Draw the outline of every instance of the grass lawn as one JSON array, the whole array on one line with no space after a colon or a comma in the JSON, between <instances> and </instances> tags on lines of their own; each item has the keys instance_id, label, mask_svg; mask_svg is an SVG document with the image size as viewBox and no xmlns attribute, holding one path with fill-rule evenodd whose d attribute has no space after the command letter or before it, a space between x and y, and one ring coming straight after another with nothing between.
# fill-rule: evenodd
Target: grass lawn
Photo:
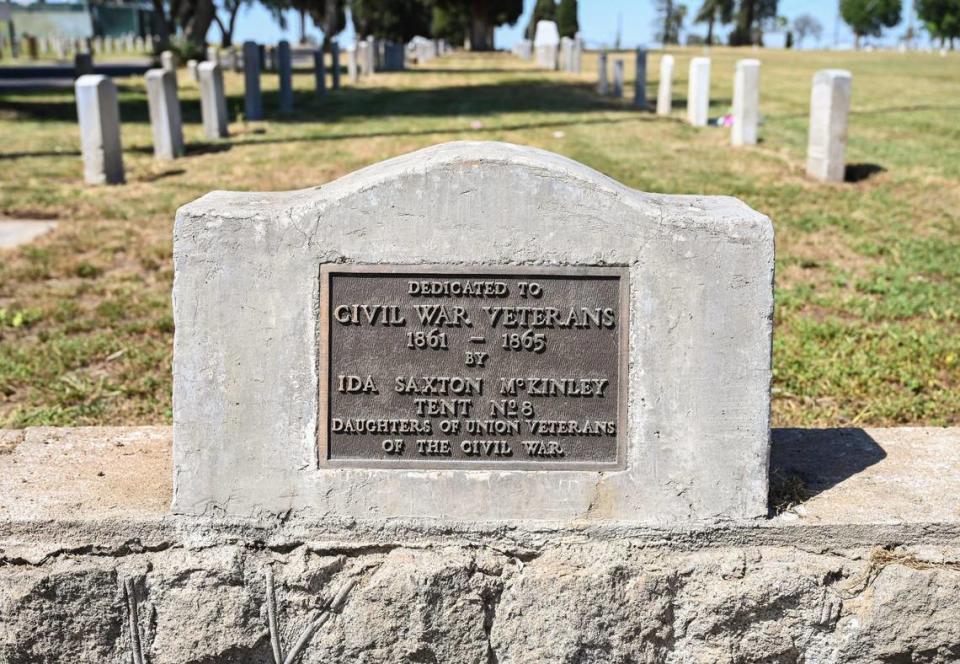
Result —
<instances>
[{"instance_id":1,"label":"grass lawn","mask_svg":"<svg viewBox=\"0 0 960 664\"><path fill-rule=\"evenodd\" d=\"M541 72L507 55L451 56L404 73L381 74L318 100L313 96L310 72L295 75L297 114L277 117L276 75L263 75L268 122L231 124L231 138L212 142L202 139L198 89L181 69L180 89L189 155L174 162L154 162L143 83L138 79L119 80L128 184L120 187L83 186L73 92L0 93L0 216L59 220L58 229L28 246L0 253L0 426L167 423L171 422L171 247L173 215L177 207L213 189L282 190L321 184L363 166L434 143L462 139L501 140L537 146L569 156L635 188L655 192L735 195L774 220L777 234L774 424L778 426L960 424L960 55L713 50L711 117L728 112L735 59L754 56L762 60L762 142L754 148L731 149L728 129L693 129L682 122L688 61L701 50L676 50L673 119L634 111L627 101L598 98L594 92L596 57L586 55L583 76ZM812 184L803 175L809 91L814 70L838 66L853 71L853 102L847 158L854 181L839 185ZM242 112L242 79L232 72L226 76L231 116ZM648 98L655 98L660 54L649 55ZM632 54L611 54L627 59L627 81L632 80Z\"/></svg>"}]
</instances>

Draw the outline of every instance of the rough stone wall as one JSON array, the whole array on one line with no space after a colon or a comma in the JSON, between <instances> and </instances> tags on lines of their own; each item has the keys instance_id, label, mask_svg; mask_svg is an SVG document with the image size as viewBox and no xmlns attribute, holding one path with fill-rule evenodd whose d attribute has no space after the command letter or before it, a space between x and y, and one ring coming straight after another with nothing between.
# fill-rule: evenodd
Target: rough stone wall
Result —
<instances>
[{"instance_id":1,"label":"rough stone wall","mask_svg":"<svg viewBox=\"0 0 960 664\"><path fill-rule=\"evenodd\" d=\"M0 550L0 662L15 664L50 662L138 662L131 649L129 582L135 596L144 660L152 664L272 662L267 613L265 569L273 567L281 639L286 653L319 607L349 579L358 581L340 611L316 633L298 662L530 663L761 662L960 662L960 549L954 546L834 549L828 546L722 546L683 551L628 540L576 544L561 543L520 551L480 542L387 544L362 547L324 543L226 544L195 548L173 541L145 548L129 542L119 547L90 546L50 552L35 559Z\"/></svg>"}]
</instances>

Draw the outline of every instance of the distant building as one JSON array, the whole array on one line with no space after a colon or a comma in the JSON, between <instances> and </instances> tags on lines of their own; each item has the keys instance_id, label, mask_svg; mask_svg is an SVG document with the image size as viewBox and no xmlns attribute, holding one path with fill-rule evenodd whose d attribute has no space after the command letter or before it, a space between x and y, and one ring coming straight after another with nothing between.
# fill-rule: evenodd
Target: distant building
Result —
<instances>
[{"instance_id":1,"label":"distant building","mask_svg":"<svg viewBox=\"0 0 960 664\"><path fill-rule=\"evenodd\" d=\"M36 2L29 4L6 3L0 2L0 8L8 10L16 35L31 35L39 37L65 37L73 39L92 37L120 37L128 35L148 37L156 33L156 15L149 1L115 2L94 5L80 2ZM7 13L0 9L0 15Z\"/></svg>"}]
</instances>

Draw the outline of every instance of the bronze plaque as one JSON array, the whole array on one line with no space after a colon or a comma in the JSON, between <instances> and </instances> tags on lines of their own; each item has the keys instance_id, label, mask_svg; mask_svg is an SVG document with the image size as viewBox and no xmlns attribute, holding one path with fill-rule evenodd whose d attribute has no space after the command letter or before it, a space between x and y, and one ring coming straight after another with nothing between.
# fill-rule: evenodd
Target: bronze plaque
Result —
<instances>
[{"instance_id":1,"label":"bronze plaque","mask_svg":"<svg viewBox=\"0 0 960 664\"><path fill-rule=\"evenodd\" d=\"M628 272L621 268L580 268L356 266L325 265L321 270L319 466L324 467L361 467L507 469L611 469L623 466L625 437L628 298Z\"/></svg>"}]
</instances>

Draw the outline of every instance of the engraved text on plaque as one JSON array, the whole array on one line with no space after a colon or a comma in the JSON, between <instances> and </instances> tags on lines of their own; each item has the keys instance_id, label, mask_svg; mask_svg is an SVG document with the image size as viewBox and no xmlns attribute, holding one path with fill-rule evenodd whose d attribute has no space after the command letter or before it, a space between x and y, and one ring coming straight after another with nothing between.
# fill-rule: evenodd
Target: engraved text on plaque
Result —
<instances>
[{"instance_id":1,"label":"engraved text on plaque","mask_svg":"<svg viewBox=\"0 0 960 664\"><path fill-rule=\"evenodd\" d=\"M354 266L328 265L321 270L319 465L323 466L508 468L513 469L605 469L621 467L623 460L626 382L627 271L619 268L582 268Z\"/></svg>"}]
</instances>

